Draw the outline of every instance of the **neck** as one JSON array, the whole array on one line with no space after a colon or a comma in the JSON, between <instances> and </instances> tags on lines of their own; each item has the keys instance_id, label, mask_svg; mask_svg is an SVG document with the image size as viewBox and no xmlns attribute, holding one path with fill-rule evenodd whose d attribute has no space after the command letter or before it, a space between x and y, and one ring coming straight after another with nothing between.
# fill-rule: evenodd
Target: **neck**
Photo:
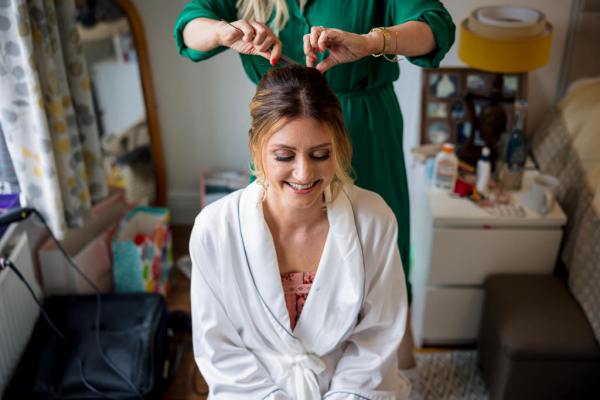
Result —
<instances>
[{"instance_id":1,"label":"neck","mask_svg":"<svg viewBox=\"0 0 600 400\"><path fill-rule=\"evenodd\" d=\"M278 232L294 230L306 230L317 225L327 219L327 211L323 203L316 204L312 207L307 209L290 209L275 199L268 196L263 203L263 212L268 225L271 229L275 228Z\"/></svg>"}]
</instances>

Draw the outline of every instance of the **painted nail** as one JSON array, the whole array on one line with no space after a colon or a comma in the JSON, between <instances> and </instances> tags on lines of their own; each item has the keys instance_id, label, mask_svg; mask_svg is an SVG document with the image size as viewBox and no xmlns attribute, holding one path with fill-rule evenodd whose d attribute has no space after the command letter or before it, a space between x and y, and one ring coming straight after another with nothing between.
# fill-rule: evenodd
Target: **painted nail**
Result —
<instances>
[{"instance_id":1,"label":"painted nail","mask_svg":"<svg viewBox=\"0 0 600 400\"><path fill-rule=\"evenodd\" d=\"M317 49L320 51L318 52L322 52L321 53L325 51L321 48Z\"/></svg>"},{"instance_id":2,"label":"painted nail","mask_svg":"<svg viewBox=\"0 0 600 400\"><path fill-rule=\"evenodd\" d=\"M311 57L312 62L316 62L318 58L316 57Z\"/></svg>"}]
</instances>

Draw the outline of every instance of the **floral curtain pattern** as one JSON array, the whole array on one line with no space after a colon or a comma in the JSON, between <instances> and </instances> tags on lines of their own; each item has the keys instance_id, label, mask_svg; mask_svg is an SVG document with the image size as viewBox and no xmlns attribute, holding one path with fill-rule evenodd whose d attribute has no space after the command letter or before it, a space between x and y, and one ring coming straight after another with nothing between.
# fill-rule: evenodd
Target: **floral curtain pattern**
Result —
<instances>
[{"instance_id":1,"label":"floral curtain pattern","mask_svg":"<svg viewBox=\"0 0 600 400\"><path fill-rule=\"evenodd\" d=\"M63 236L67 228L81 226L84 217L92 202L105 197L108 192L105 175L103 171L98 131L92 100L90 80L76 26L74 0L0 0L0 121L23 196L28 206L34 207L42 212L54 233L59 237Z\"/></svg>"}]
</instances>

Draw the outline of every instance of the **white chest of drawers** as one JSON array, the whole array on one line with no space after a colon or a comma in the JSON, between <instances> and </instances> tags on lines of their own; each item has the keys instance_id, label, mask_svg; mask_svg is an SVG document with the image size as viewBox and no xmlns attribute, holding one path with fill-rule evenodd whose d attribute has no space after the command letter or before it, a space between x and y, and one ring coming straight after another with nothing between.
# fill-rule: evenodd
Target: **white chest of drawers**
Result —
<instances>
[{"instance_id":1,"label":"white chest of drawers","mask_svg":"<svg viewBox=\"0 0 600 400\"><path fill-rule=\"evenodd\" d=\"M562 227L566 222L566 217L557 203L548 215L542 216L524 207L525 217L504 217L492 215L470 201L431 190L424 182L425 176L424 171L416 175L418 182L413 189L413 220L412 239L414 255L410 279L413 289L412 322L416 345L446 345L471 343L476 340L480 318L483 296L482 284L486 276L492 273L552 273L555 263L562 235ZM513 193L514 198L520 205L535 171L526 173L522 192Z\"/></svg>"}]
</instances>

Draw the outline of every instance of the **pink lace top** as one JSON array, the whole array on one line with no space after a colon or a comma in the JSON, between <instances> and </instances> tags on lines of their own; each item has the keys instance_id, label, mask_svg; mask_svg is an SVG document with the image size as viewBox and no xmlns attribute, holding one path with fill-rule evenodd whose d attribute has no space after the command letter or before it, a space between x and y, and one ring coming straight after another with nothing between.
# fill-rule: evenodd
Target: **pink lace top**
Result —
<instances>
[{"instance_id":1,"label":"pink lace top","mask_svg":"<svg viewBox=\"0 0 600 400\"><path fill-rule=\"evenodd\" d=\"M281 274L282 284L287 308L290 318L291 329L293 330L297 323L315 276L316 272L291 272Z\"/></svg>"}]
</instances>

